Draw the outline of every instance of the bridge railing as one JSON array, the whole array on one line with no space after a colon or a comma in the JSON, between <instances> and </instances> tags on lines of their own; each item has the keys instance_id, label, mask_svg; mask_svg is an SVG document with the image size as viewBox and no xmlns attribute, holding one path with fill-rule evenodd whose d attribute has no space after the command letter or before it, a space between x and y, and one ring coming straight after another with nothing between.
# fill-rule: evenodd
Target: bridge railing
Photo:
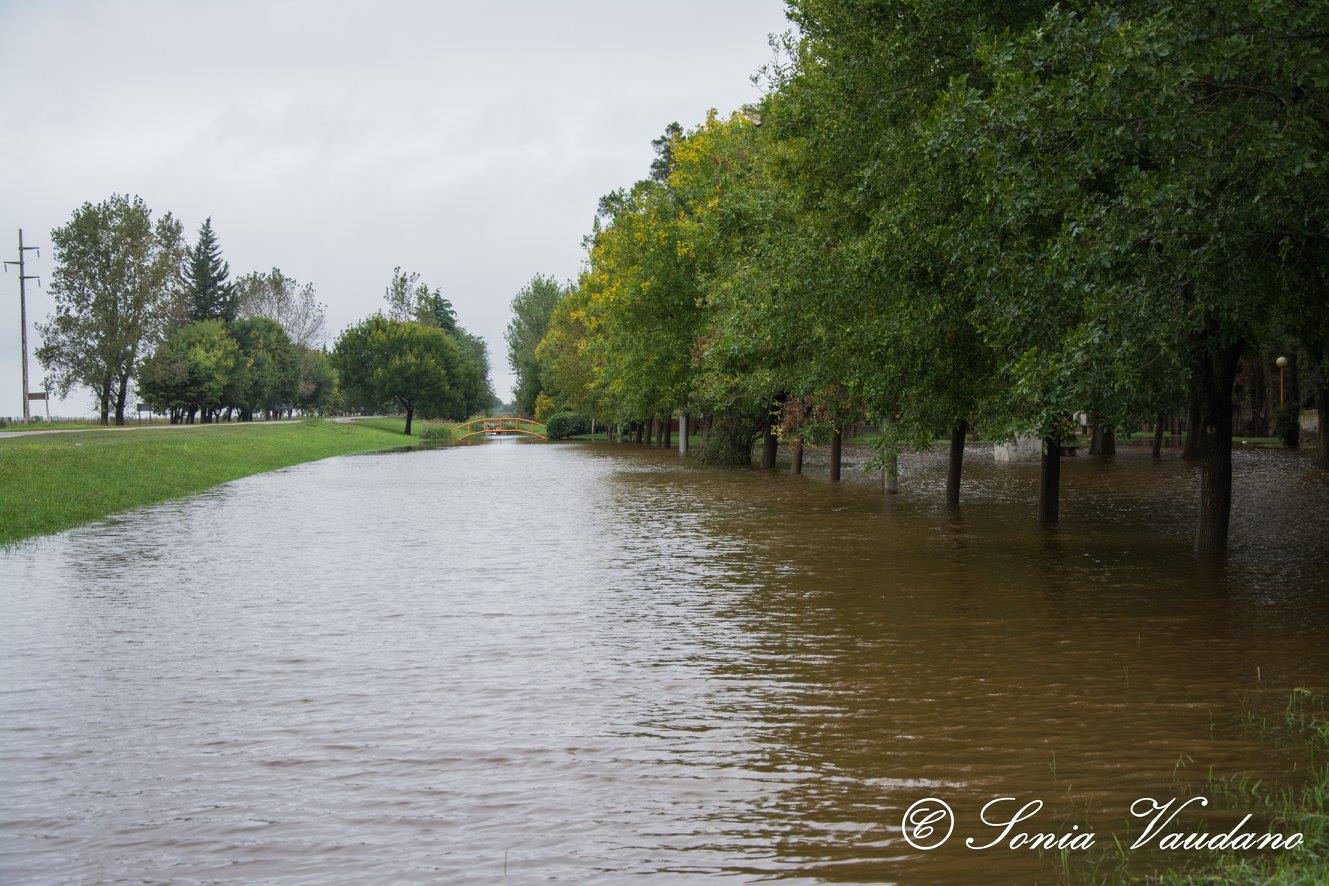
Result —
<instances>
[{"instance_id":1,"label":"bridge railing","mask_svg":"<svg viewBox=\"0 0 1329 886\"><path fill-rule=\"evenodd\" d=\"M534 420L517 416L487 416L454 425L452 431L454 438L459 440L481 435L510 433L531 436L542 440L547 439L543 424Z\"/></svg>"}]
</instances>

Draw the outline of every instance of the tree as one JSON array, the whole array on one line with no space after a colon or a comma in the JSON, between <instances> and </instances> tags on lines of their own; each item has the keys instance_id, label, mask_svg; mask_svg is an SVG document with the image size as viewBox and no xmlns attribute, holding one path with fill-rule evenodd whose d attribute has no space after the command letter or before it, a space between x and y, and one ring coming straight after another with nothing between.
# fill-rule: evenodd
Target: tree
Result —
<instances>
[{"instance_id":1,"label":"tree","mask_svg":"<svg viewBox=\"0 0 1329 886\"><path fill-rule=\"evenodd\" d=\"M185 264L184 297L189 321L215 319L230 322L237 317L237 295L234 285L229 282L229 264L222 259L220 246L209 217L201 224L196 244L188 249Z\"/></svg>"},{"instance_id":2,"label":"tree","mask_svg":"<svg viewBox=\"0 0 1329 886\"><path fill-rule=\"evenodd\" d=\"M236 373L234 386L228 393L227 405L239 410L241 421L251 421L256 412L262 412L270 419L294 407L299 390L300 374L300 358L298 350L285 331L275 320L265 317L239 319L230 325L230 332L237 343L241 356L240 370Z\"/></svg>"},{"instance_id":3,"label":"tree","mask_svg":"<svg viewBox=\"0 0 1329 886\"><path fill-rule=\"evenodd\" d=\"M153 354L139 368L137 379L139 394L156 409L168 412L172 423L193 423L196 415L202 415L205 421L224 404L227 390L234 385L235 376L242 363L240 347L220 320L207 320L172 328Z\"/></svg>"},{"instance_id":4,"label":"tree","mask_svg":"<svg viewBox=\"0 0 1329 886\"><path fill-rule=\"evenodd\" d=\"M267 317L277 322L298 348L309 349L322 347L325 342L325 309L319 301L313 284L301 284L275 267L266 273L252 272L238 279L235 284L238 316L242 318Z\"/></svg>"},{"instance_id":5,"label":"tree","mask_svg":"<svg viewBox=\"0 0 1329 886\"><path fill-rule=\"evenodd\" d=\"M299 351L299 380L295 403L305 413L323 413L334 408L337 396L337 375L329 355L325 350L304 348Z\"/></svg>"},{"instance_id":6,"label":"tree","mask_svg":"<svg viewBox=\"0 0 1329 886\"><path fill-rule=\"evenodd\" d=\"M410 435L416 411L427 417L437 415L461 418L466 405L462 396L465 357L454 338L442 329L407 320L396 320L380 315L375 315L343 332L334 347L333 360L343 390L350 403L361 408L372 410L393 406L405 412L405 433Z\"/></svg>"},{"instance_id":7,"label":"tree","mask_svg":"<svg viewBox=\"0 0 1329 886\"><path fill-rule=\"evenodd\" d=\"M1270 318L1298 316L1322 266L1328 183L1321 158L1329 151L1329 132L1323 121L1329 63L1322 46L1329 13L1321 4L1226 2L1200 4L1138 4L1127 9L1094 4L1081 12L1053 9L1022 35L994 35L984 50L986 90L957 82L934 114L934 141L966 158L977 174L971 205L976 222L962 247L986 283L981 324L1009 368L1002 390L1040 426L1050 427L1086 404L1106 414L1110 425L1148 413L1161 387L1140 370L1189 375L1195 403L1201 478L1195 549L1214 554L1226 548L1232 485L1233 386L1240 358L1269 337ZM1310 331L1327 310L1322 295L1317 308L1301 312Z\"/></svg>"},{"instance_id":8,"label":"tree","mask_svg":"<svg viewBox=\"0 0 1329 886\"><path fill-rule=\"evenodd\" d=\"M403 321L410 320L439 328L449 333L457 331L456 311L437 287L431 289L418 273L404 273L400 267L395 267L391 281L385 291L388 318Z\"/></svg>"},{"instance_id":9,"label":"tree","mask_svg":"<svg viewBox=\"0 0 1329 886\"><path fill-rule=\"evenodd\" d=\"M536 355L536 350L549 327L551 316L566 290L551 277L536 275L513 298L511 304L512 317L505 332L509 364L516 376L514 404L519 415L532 415L537 397L542 391L539 364Z\"/></svg>"},{"instance_id":10,"label":"tree","mask_svg":"<svg viewBox=\"0 0 1329 886\"><path fill-rule=\"evenodd\" d=\"M184 251L181 226L168 212L154 222L150 210L141 198L115 195L97 204L84 203L66 225L51 232L56 261L49 288L56 312L37 328L44 341L35 353L47 370L47 387L63 396L76 384L92 389L98 399L100 422L107 423L113 410L116 424L123 425L128 385L144 349L163 332L177 285Z\"/></svg>"}]
</instances>

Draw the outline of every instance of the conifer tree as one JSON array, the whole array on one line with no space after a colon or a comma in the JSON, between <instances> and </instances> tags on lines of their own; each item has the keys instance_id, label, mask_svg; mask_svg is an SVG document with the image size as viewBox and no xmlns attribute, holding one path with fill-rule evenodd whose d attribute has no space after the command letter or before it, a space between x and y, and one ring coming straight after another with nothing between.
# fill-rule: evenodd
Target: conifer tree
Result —
<instances>
[{"instance_id":1,"label":"conifer tree","mask_svg":"<svg viewBox=\"0 0 1329 886\"><path fill-rule=\"evenodd\" d=\"M209 217L200 227L197 243L188 249L185 266L185 301L190 322L214 319L230 322L236 319L238 305L235 287L229 280L229 264L222 259L220 247Z\"/></svg>"}]
</instances>

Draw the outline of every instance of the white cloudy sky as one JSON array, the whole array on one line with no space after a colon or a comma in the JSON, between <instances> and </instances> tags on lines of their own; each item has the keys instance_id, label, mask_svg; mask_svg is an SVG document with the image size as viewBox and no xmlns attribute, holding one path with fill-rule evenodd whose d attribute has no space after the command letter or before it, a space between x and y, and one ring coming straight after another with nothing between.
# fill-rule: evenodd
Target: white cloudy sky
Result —
<instances>
[{"instance_id":1,"label":"white cloudy sky","mask_svg":"<svg viewBox=\"0 0 1329 886\"><path fill-rule=\"evenodd\" d=\"M506 397L511 386L502 339L510 296L535 272L575 277L598 196L644 175L651 156L650 141L671 121L695 124L711 106L726 111L758 96L749 76L770 58L767 35L787 29L782 0L486 0L467 2L221 2L146 0L95 2L0 2L5 48L0 54L0 254L13 259L17 228L43 249L29 273L50 272L49 234L78 204L117 192L141 194L155 210L176 213L191 233L210 214L234 274L278 266L288 274L316 284L328 310L330 336L378 307L393 266L417 270L452 299L464 325L488 338L498 393ZM16 275L0 280L0 415L20 414ZM29 324L52 310L44 289L29 288ZM87 414L91 395L76 391L53 414ZM42 373L32 360L35 389Z\"/></svg>"}]
</instances>

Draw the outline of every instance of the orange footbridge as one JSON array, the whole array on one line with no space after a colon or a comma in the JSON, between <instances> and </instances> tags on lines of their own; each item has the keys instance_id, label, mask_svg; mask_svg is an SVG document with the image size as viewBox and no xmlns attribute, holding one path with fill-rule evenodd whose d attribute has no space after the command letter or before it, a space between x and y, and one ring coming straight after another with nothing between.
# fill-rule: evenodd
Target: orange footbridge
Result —
<instances>
[{"instance_id":1,"label":"orange footbridge","mask_svg":"<svg viewBox=\"0 0 1329 886\"><path fill-rule=\"evenodd\" d=\"M454 425L452 429L453 440L463 440L479 436L527 436L542 440L547 440L543 424L530 419L513 416L489 416Z\"/></svg>"}]
</instances>

